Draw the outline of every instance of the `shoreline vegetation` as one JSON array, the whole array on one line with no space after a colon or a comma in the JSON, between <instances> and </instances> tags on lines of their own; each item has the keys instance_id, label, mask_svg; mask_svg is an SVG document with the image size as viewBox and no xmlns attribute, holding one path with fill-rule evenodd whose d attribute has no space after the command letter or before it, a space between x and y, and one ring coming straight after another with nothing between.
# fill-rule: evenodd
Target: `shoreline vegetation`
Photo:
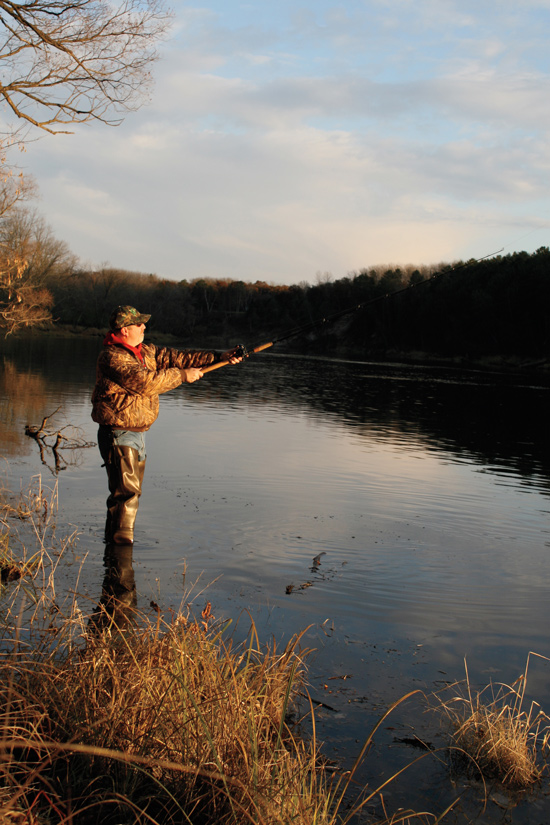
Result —
<instances>
[{"instance_id":1,"label":"shoreline vegetation","mask_svg":"<svg viewBox=\"0 0 550 825\"><path fill-rule=\"evenodd\" d=\"M238 281L223 277L168 279L159 276L106 267L93 271L77 268L73 259L38 257L27 266L29 314L25 316L23 303L18 306L18 323L3 323L5 335L16 334L31 328L48 327L57 334L103 335L114 306L131 304L152 315L147 331L153 340L194 348L226 348L229 342L241 342L250 348L286 337L275 346L276 352L367 361L431 364L490 370L550 373L550 335L546 312L550 299L550 248L542 247L532 254L521 252L484 259L427 265L377 266L352 272L337 280L329 273L318 273L316 282L285 285ZM43 315L50 322L35 321L36 302L42 302Z\"/></svg>"},{"instance_id":2,"label":"shoreline vegetation","mask_svg":"<svg viewBox=\"0 0 550 825\"><path fill-rule=\"evenodd\" d=\"M442 822L456 802L437 815L411 810L386 811L383 792L406 768L374 787L355 788L353 773L368 753L377 731L395 707L421 691L409 693L385 711L365 741L353 769L345 771L327 762L315 734L315 709L307 691L307 651L300 650L300 633L280 651L275 642L262 647L252 620L246 642L234 646L224 623L213 618L209 602L195 617L188 592L179 611L164 611L152 601L149 614L135 609L131 586L124 580L124 561L114 565L98 605L78 595L78 564L74 550L77 535L60 536L56 523L56 489L48 491L37 476L26 492L16 496L5 490L0 495L0 567L10 573L3 578L0 593L0 820L15 825L103 825L129 823L216 825L250 823L257 825L344 825L358 821L389 825L430 825ZM429 745L418 759L445 760L451 774L462 773L517 795L539 788L546 774L550 720L535 703L523 710L529 660L525 672L513 686L475 692L467 677L463 686L453 685L451 696L423 697L449 728L448 745L435 752ZM66 565L73 566L76 584L68 588L57 584Z\"/></svg>"},{"instance_id":3,"label":"shoreline vegetation","mask_svg":"<svg viewBox=\"0 0 550 825\"><path fill-rule=\"evenodd\" d=\"M304 347L286 343L266 350L259 355L286 355L335 358L344 360L431 367L440 367L487 372L496 372L528 374L536 374L542 376L550 376L550 357L535 359L518 355L490 355L475 357L436 355L428 352L415 350L405 351L396 350L378 351L369 358L359 350L340 345L326 351L320 348L316 351L304 352ZM156 344L170 346L177 348L209 348L221 351L227 344L227 340L218 335L207 334L195 340L190 338L182 338L169 333L154 331L146 334L146 340L152 340ZM61 338L73 338L78 337L103 339L107 333L108 329L90 328L57 323L48 327L19 333L19 336L53 336ZM255 359L258 355L252 355Z\"/></svg>"}]
</instances>

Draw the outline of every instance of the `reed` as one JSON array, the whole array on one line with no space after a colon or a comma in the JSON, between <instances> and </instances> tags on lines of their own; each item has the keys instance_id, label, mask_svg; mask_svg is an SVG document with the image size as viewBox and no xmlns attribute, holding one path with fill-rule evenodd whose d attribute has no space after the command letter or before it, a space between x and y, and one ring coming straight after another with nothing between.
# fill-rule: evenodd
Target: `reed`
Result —
<instances>
[{"instance_id":1,"label":"reed","mask_svg":"<svg viewBox=\"0 0 550 825\"><path fill-rule=\"evenodd\" d=\"M548 747L550 732L550 719L535 701L526 702L526 694L530 657L546 658L530 652L527 658L525 670L512 685L500 684L491 684L476 692L472 689L466 665L466 679L458 694L446 699L438 697L438 708L451 724L453 765L481 776L484 780L498 783L505 789L513 791L523 791L531 788L542 780L545 770L543 756Z\"/></svg>"}]
</instances>

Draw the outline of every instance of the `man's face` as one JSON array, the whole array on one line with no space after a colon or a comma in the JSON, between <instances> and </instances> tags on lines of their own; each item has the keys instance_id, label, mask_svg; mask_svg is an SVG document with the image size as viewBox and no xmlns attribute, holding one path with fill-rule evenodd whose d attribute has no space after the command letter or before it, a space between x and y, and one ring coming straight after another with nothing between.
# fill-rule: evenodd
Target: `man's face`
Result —
<instances>
[{"instance_id":1,"label":"man's face","mask_svg":"<svg viewBox=\"0 0 550 825\"><path fill-rule=\"evenodd\" d=\"M131 325L122 328L121 332L126 341L129 345L134 347L143 342L146 326L143 322L142 324Z\"/></svg>"}]
</instances>

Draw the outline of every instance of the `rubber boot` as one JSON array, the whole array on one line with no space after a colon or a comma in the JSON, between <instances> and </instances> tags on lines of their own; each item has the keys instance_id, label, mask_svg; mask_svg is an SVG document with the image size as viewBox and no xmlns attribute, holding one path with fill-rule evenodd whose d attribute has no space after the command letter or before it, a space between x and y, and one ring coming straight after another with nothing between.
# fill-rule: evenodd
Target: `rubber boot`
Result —
<instances>
[{"instance_id":1,"label":"rubber boot","mask_svg":"<svg viewBox=\"0 0 550 825\"><path fill-rule=\"evenodd\" d=\"M146 461L139 461L137 450L132 447L115 445L111 448L109 460L106 464L108 476L110 495L107 502L106 540L119 544L132 544L134 535L134 525L139 503Z\"/></svg>"}]
</instances>

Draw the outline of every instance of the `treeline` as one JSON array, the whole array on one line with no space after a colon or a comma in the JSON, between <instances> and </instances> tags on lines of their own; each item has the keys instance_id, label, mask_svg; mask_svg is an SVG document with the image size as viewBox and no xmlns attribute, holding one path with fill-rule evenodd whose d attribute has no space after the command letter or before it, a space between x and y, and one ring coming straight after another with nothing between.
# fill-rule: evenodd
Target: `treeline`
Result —
<instances>
[{"instance_id":1,"label":"treeline","mask_svg":"<svg viewBox=\"0 0 550 825\"><path fill-rule=\"evenodd\" d=\"M361 357L386 357L394 353L421 352L431 356L474 358L497 356L543 359L549 355L550 251L546 246L531 254L522 252L481 261L458 262L437 267L369 268L336 280L326 276L313 285L306 283L286 286L221 279L198 279L175 282L155 276L107 268L95 272L77 271L49 276L44 281L53 298L52 314L58 323L97 329L106 329L111 309L118 304L132 304L153 315L149 327L156 332L170 333L187 345L214 345L217 341L242 340L250 346L305 326L304 333L289 339L286 349L319 354L346 354ZM327 323L308 325L327 317ZM331 318L343 311L341 318Z\"/></svg>"},{"instance_id":2,"label":"treeline","mask_svg":"<svg viewBox=\"0 0 550 825\"><path fill-rule=\"evenodd\" d=\"M364 270L335 281L327 275L319 277L316 284L274 285L262 281L248 282L225 279L196 279L177 282L155 276L109 268L91 272L82 270L51 274L44 280L53 298L52 314L58 323L96 329L106 329L111 309L119 304L132 304L151 314L150 330L171 334L183 341L205 337L209 339L241 334L248 341L272 336L313 324L319 319L358 305L431 277L436 267ZM299 347L319 345L318 328L315 324L314 334L296 342Z\"/></svg>"},{"instance_id":3,"label":"treeline","mask_svg":"<svg viewBox=\"0 0 550 825\"><path fill-rule=\"evenodd\" d=\"M4 195L0 208L0 251L5 263L0 268L0 324L8 334L45 322L100 331L107 328L110 311L119 304L131 304L152 315L151 332L172 334L185 346L220 346L240 341L249 346L282 337L286 332L305 327L303 334L294 336L277 348L309 353L343 355L362 358L383 358L410 353L449 358L517 357L534 361L549 358L550 252L548 247L482 260L427 266L369 267L335 280L328 275L318 276L316 284L273 285L262 281L248 282L220 278L173 281L157 276L106 267L93 271L85 270L63 242L58 241L38 213L17 203L22 194L7 181L0 190ZM328 323L315 324L325 317Z\"/></svg>"},{"instance_id":4,"label":"treeline","mask_svg":"<svg viewBox=\"0 0 550 825\"><path fill-rule=\"evenodd\" d=\"M480 261L472 261L442 268L440 274L417 288L407 290L395 297L367 307L354 318L347 331L348 345L373 355L390 351L418 351L441 356L477 359L488 356L516 357L535 360L547 359L550 354L550 337L548 319L548 309L550 298L550 249L542 247L533 254L521 252Z\"/></svg>"},{"instance_id":5,"label":"treeline","mask_svg":"<svg viewBox=\"0 0 550 825\"><path fill-rule=\"evenodd\" d=\"M54 134L57 126L92 120L104 122L138 105L149 76L154 44L162 36L170 16L162 0L147 0L96 16L92 0L58 3L53 17L49 3L10 4L0 22L9 33L0 54L9 68L9 85L2 87L12 119L28 124L30 132L6 129L0 143L0 334L8 335L53 322L104 330L112 307L120 303L132 303L153 314L152 327L193 345L233 339L258 342L361 304L364 308L291 340L292 347L303 351L376 357L416 351L449 357L515 356L537 359L548 357L549 250L545 246L532 255L520 253L479 262L441 266L438 278L434 267L370 268L339 279L321 278L318 283L284 286L220 279L173 282L159 277L106 268L93 272L83 270L66 244L57 240L43 219L26 204L36 196L35 185L9 159L38 128ZM79 24L83 33L77 59L73 48ZM105 76L104 68L116 54L116 69ZM119 41L122 33L127 47L121 56ZM48 19L47 33L37 22ZM75 94L85 107L74 107Z\"/></svg>"}]
</instances>

